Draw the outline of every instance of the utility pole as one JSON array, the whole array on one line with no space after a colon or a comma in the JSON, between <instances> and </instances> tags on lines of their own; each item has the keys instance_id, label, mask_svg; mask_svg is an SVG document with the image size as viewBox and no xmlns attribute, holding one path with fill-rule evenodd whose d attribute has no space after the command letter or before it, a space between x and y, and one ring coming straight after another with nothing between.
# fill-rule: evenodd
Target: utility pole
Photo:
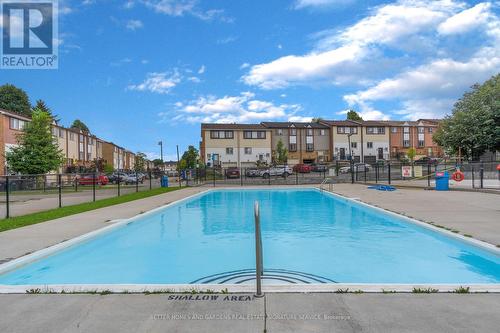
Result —
<instances>
[{"instance_id":1,"label":"utility pole","mask_svg":"<svg viewBox=\"0 0 500 333\"><path fill-rule=\"evenodd\" d=\"M164 171L164 167L163 152L163 142L161 141L160 140L158 144L160 147L160 157L162 164L162 171Z\"/></svg>"}]
</instances>

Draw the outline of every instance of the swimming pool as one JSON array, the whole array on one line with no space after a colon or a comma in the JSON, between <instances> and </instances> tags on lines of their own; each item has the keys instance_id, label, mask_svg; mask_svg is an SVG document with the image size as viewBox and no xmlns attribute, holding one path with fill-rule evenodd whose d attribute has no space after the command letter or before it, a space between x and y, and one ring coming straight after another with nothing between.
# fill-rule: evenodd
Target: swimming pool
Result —
<instances>
[{"instance_id":1,"label":"swimming pool","mask_svg":"<svg viewBox=\"0 0 500 333\"><path fill-rule=\"evenodd\" d=\"M256 200L260 203L265 275L264 284L333 284L337 283L386 284L494 284L500 283L500 256L496 253L450 236L410 222L406 219L350 200L313 189L249 190L212 190L135 218L129 222L54 253L1 274L0 285L149 284L252 284L255 263L253 204Z\"/></svg>"}]
</instances>

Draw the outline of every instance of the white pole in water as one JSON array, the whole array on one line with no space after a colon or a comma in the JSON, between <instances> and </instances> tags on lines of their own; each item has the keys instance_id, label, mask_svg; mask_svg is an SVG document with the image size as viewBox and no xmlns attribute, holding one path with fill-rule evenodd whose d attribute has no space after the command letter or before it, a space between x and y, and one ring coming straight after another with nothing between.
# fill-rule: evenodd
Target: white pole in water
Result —
<instances>
[{"instance_id":1,"label":"white pole in water","mask_svg":"<svg viewBox=\"0 0 500 333\"><path fill-rule=\"evenodd\" d=\"M262 289L262 285L261 281L263 273L262 243L260 224L260 215L259 204L257 200L254 205L255 229L256 266L256 292L255 297L263 297Z\"/></svg>"}]
</instances>

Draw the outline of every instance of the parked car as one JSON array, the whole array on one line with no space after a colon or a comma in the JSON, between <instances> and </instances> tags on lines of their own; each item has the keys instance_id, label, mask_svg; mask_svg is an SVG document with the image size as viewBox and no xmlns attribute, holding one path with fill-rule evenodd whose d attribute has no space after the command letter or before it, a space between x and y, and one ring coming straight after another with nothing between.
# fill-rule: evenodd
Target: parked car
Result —
<instances>
[{"instance_id":1,"label":"parked car","mask_svg":"<svg viewBox=\"0 0 500 333\"><path fill-rule=\"evenodd\" d=\"M425 156L416 161L415 162L416 165L429 165L427 164L435 165L439 164L439 159Z\"/></svg>"},{"instance_id":2,"label":"parked car","mask_svg":"<svg viewBox=\"0 0 500 333\"><path fill-rule=\"evenodd\" d=\"M119 180L122 181L127 185L136 184L137 182L142 183L143 183L143 179L142 179L138 177L134 174L126 174L123 179Z\"/></svg>"},{"instance_id":3,"label":"parked car","mask_svg":"<svg viewBox=\"0 0 500 333\"><path fill-rule=\"evenodd\" d=\"M271 177L272 176L281 176L285 178L293 174L293 170L291 167L287 166L276 166L267 169L261 170L260 175L264 178L266 179Z\"/></svg>"},{"instance_id":4,"label":"parked car","mask_svg":"<svg viewBox=\"0 0 500 333\"><path fill-rule=\"evenodd\" d=\"M372 167L371 165L364 163L355 163L353 166L354 173L355 172L364 172L366 168L366 171L370 171ZM346 167L341 167L339 170L340 173L350 173L351 171L351 167L349 166L344 166Z\"/></svg>"},{"instance_id":5,"label":"parked car","mask_svg":"<svg viewBox=\"0 0 500 333\"><path fill-rule=\"evenodd\" d=\"M310 165L304 164L298 164L293 167L293 171L299 173L310 173L312 169Z\"/></svg>"},{"instance_id":6,"label":"parked car","mask_svg":"<svg viewBox=\"0 0 500 333\"><path fill-rule=\"evenodd\" d=\"M260 169L256 168L250 168L245 170L245 175L248 177L256 177L261 176Z\"/></svg>"},{"instance_id":7,"label":"parked car","mask_svg":"<svg viewBox=\"0 0 500 333\"><path fill-rule=\"evenodd\" d=\"M109 181L110 182L116 184L118 183L118 178L121 184L125 182L125 178L127 178L127 174L126 174L122 172L115 172L107 176Z\"/></svg>"},{"instance_id":8,"label":"parked car","mask_svg":"<svg viewBox=\"0 0 500 333\"><path fill-rule=\"evenodd\" d=\"M314 172L327 172L328 170L328 165L324 164L312 164L311 166L311 170Z\"/></svg>"},{"instance_id":9,"label":"parked car","mask_svg":"<svg viewBox=\"0 0 500 333\"><path fill-rule=\"evenodd\" d=\"M79 177L78 180L78 184L81 185L94 185L92 184L101 185L106 185L110 182L107 176L103 174L96 174L95 176L91 174L89 175L84 175Z\"/></svg>"},{"instance_id":10,"label":"parked car","mask_svg":"<svg viewBox=\"0 0 500 333\"><path fill-rule=\"evenodd\" d=\"M225 174L227 179L234 178L240 178L240 173L239 169L235 167L231 167L231 168L226 169Z\"/></svg>"}]
</instances>

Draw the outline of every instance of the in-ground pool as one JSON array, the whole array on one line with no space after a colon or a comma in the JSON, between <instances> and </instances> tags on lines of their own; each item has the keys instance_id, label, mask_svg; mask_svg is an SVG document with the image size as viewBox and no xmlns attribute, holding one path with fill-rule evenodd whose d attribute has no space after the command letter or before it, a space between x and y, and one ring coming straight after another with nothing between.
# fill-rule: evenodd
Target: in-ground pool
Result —
<instances>
[{"instance_id":1,"label":"in-ground pool","mask_svg":"<svg viewBox=\"0 0 500 333\"><path fill-rule=\"evenodd\" d=\"M424 283L465 284L500 283L500 256L496 253L410 222L392 214L314 189L260 190L213 190L144 215L107 232L0 275L0 284L9 285L94 284L127 284L254 283L255 249L253 206L255 201L260 201L265 274L264 284L304 283L384 283L411 284Z\"/></svg>"}]
</instances>

